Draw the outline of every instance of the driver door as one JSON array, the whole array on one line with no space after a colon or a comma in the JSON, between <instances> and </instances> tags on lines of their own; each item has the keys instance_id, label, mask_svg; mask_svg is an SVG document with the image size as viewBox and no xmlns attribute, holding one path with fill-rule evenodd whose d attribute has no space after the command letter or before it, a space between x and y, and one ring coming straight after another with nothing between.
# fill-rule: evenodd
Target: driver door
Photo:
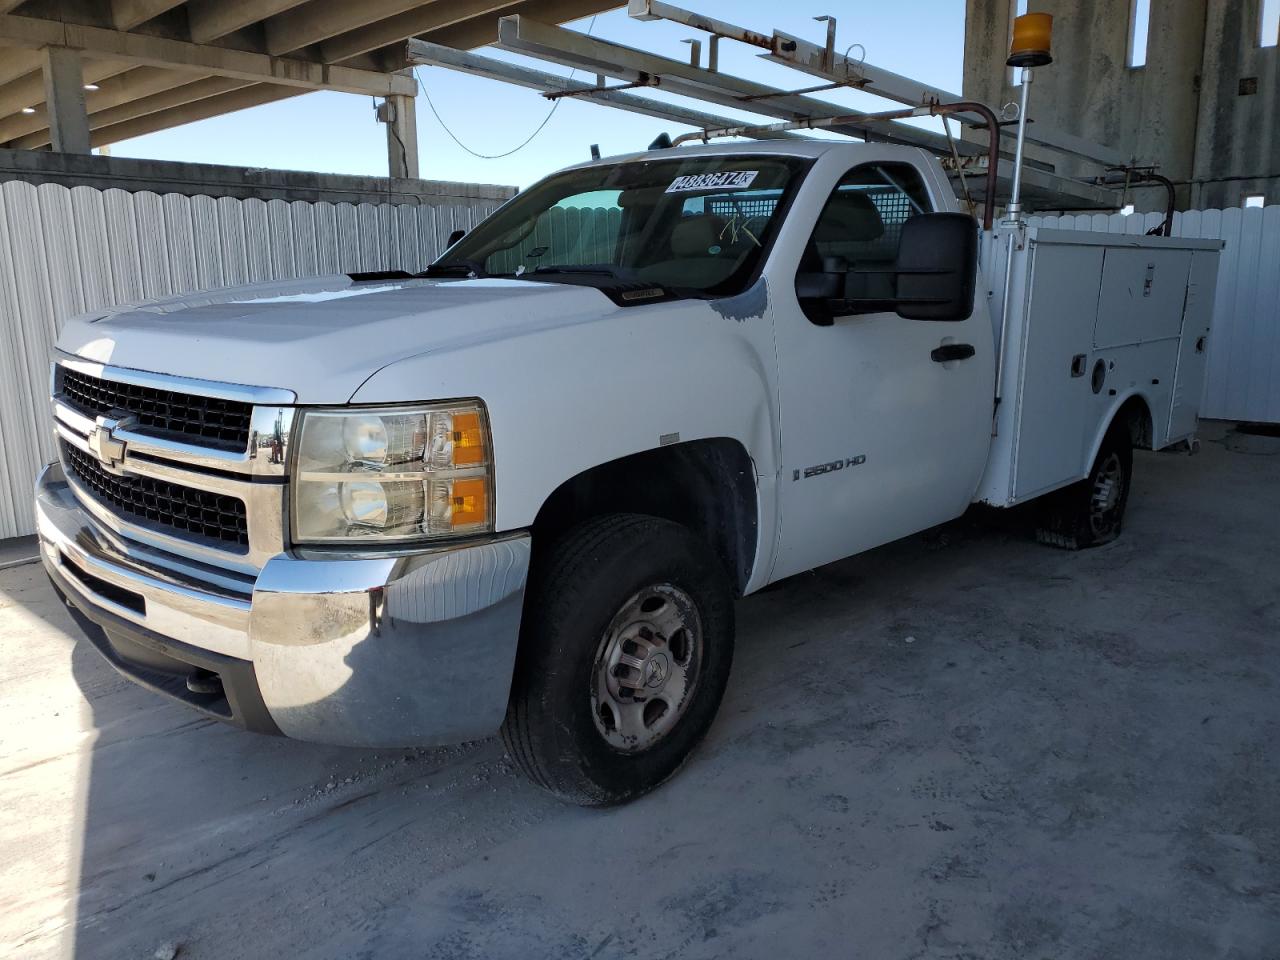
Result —
<instances>
[{"instance_id":1,"label":"driver door","mask_svg":"<svg viewBox=\"0 0 1280 960\"><path fill-rule=\"evenodd\" d=\"M954 518L967 509L985 464L990 434L994 353L989 322L980 310L957 322L907 320L880 309L820 317L800 303L793 288L778 291L775 320L780 373L781 517L773 580L877 546ZM873 162L853 167L838 181L821 212L799 268L804 272L844 261L853 272L854 295L871 299L893 296L893 273L873 271L893 267L902 224L910 217L936 209L919 171L907 162ZM971 344L974 355L956 360L938 347Z\"/></svg>"}]
</instances>

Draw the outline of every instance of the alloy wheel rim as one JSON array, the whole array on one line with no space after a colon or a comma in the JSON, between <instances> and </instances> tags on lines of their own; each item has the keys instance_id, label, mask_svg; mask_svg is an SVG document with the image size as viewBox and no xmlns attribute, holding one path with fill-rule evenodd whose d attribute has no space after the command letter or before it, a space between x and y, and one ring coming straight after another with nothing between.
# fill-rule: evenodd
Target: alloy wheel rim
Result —
<instances>
[{"instance_id":1,"label":"alloy wheel rim","mask_svg":"<svg viewBox=\"0 0 1280 960\"><path fill-rule=\"evenodd\" d=\"M703 652L703 632L697 608L691 597L679 587L666 583L650 586L636 593L619 609L601 638L592 670L591 709L596 728L608 744L621 752L636 753L650 748L672 731L686 711L698 682Z\"/></svg>"}]
</instances>

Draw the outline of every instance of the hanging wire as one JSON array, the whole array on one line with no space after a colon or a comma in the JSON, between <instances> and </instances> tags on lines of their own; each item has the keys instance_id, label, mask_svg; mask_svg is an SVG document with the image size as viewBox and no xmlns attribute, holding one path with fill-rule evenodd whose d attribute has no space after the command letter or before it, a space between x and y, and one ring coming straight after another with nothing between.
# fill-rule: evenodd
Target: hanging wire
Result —
<instances>
[{"instance_id":1,"label":"hanging wire","mask_svg":"<svg viewBox=\"0 0 1280 960\"><path fill-rule=\"evenodd\" d=\"M490 154L481 153L466 145L446 124L433 102L416 68L412 71L423 97L436 120L447 135L464 151L474 157L488 160L505 158L514 154L521 150L534 140L548 124L565 98L556 99L546 115L539 124L527 138L515 147L502 153ZM585 35L591 36L597 17L593 15ZM576 68L570 72L568 80L572 81L576 74Z\"/></svg>"},{"instance_id":2,"label":"hanging wire","mask_svg":"<svg viewBox=\"0 0 1280 960\"><path fill-rule=\"evenodd\" d=\"M464 151L474 157L488 160L504 158L513 155L529 144L545 127L550 121L556 112L562 100L556 100L542 121L527 138L515 147L502 153L490 154L481 153L467 146L447 125L436 108L422 81L418 78L419 86L426 102L435 118L447 135ZM415 68L415 78L417 73Z\"/></svg>"}]
</instances>

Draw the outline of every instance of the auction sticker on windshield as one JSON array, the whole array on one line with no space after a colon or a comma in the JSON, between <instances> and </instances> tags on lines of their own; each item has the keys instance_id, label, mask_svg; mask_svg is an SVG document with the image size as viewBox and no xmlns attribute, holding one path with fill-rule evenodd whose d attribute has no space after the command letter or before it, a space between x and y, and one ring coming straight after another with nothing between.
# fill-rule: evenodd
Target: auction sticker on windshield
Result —
<instances>
[{"instance_id":1,"label":"auction sticker on windshield","mask_svg":"<svg viewBox=\"0 0 1280 960\"><path fill-rule=\"evenodd\" d=\"M675 178L665 191L665 193L685 192L712 189L747 189L757 176L758 171L733 171L687 175Z\"/></svg>"}]
</instances>

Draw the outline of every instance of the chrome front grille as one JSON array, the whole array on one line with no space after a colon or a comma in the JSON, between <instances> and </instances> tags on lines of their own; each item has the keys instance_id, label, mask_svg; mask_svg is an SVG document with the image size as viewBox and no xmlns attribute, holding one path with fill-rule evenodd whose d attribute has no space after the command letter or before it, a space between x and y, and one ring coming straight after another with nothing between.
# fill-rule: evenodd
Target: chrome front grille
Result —
<instances>
[{"instance_id":1,"label":"chrome front grille","mask_svg":"<svg viewBox=\"0 0 1280 960\"><path fill-rule=\"evenodd\" d=\"M182 378L64 358L54 363L53 410L63 468L75 497L97 523L115 535L175 557L250 576L285 548L286 449L292 425L294 394L290 391Z\"/></svg>"},{"instance_id":2,"label":"chrome front grille","mask_svg":"<svg viewBox=\"0 0 1280 960\"><path fill-rule=\"evenodd\" d=\"M110 380L65 367L61 374L61 394L73 405L90 417L102 414L131 417L141 429L224 450L245 451L250 438L252 405L244 402Z\"/></svg>"},{"instance_id":3,"label":"chrome front grille","mask_svg":"<svg viewBox=\"0 0 1280 960\"><path fill-rule=\"evenodd\" d=\"M221 495L146 476L118 476L109 472L90 454L63 443L63 462L70 472L102 502L119 514L169 529L177 533L247 548L249 542L246 506L243 501L232 496Z\"/></svg>"}]
</instances>

